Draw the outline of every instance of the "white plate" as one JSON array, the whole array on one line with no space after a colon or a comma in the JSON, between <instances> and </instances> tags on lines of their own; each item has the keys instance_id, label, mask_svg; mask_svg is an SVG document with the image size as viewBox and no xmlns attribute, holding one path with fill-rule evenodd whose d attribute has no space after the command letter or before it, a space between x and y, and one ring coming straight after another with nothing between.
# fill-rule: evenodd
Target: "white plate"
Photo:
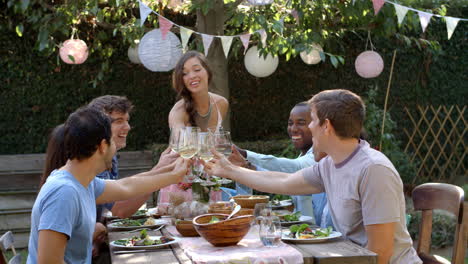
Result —
<instances>
[{"instance_id":1,"label":"white plate","mask_svg":"<svg viewBox=\"0 0 468 264\"><path fill-rule=\"evenodd\" d=\"M284 231L282 234L282 240L285 241L293 243L316 243L326 241L337 238L342 236L342 234L340 232L334 231L327 237L321 238L315 238L301 239L293 238L289 237L290 231Z\"/></svg>"},{"instance_id":2,"label":"white plate","mask_svg":"<svg viewBox=\"0 0 468 264\"><path fill-rule=\"evenodd\" d=\"M300 216L299 219L299 221L281 221L281 224L291 225L294 224L298 224L306 222L311 222L313 219L313 217L309 216Z\"/></svg>"},{"instance_id":3,"label":"white plate","mask_svg":"<svg viewBox=\"0 0 468 264\"><path fill-rule=\"evenodd\" d=\"M132 226L119 226L118 224L119 220L115 220L106 226L110 229L117 231L127 231L136 229L140 229L144 228L153 229L165 224L167 223L163 220L159 219L155 219L155 223L154 225L150 225Z\"/></svg>"},{"instance_id":4,"label":"white plate","mask_svg":"<svg viewBox=\"0 0 468 264\"><path fill-rule=\"evenodd\" d=\"M136 250L141 249L152 249L162 247L164 247L168 245L178 243L180 240L180 238L176 237L170 237L175 239L169 242L161 244L144 246L127 246L117 245L116 246L115 241L110 242L110 246L115 248L122 249L132 249ZM150 239L155 240L160 238L162 236L150 236ZM128 239L130 238L125 238Z\"/></svg>"},{"instance_id":5,"label":"white plate","mask_svg":"<svg viewBox=\"0 0 468 264\"><path fill-rule=\"evenodd\" d=\"M273 204L273 202L271 206L273 209L277 209L287 207L292 205L293 204L291 200L282 200L284 201L280 201L279 204Z\"/></svg>"}]
</instances>

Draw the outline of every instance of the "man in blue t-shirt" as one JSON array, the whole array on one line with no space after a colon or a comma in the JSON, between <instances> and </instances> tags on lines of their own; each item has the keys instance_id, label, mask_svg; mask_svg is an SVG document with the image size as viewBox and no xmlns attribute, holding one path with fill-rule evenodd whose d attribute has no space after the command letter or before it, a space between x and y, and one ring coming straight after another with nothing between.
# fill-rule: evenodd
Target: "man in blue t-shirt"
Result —
<instances>
[{"instance_id":1,"label":"man in blue t-shirt","mask_svg":"<svg viewBox=\"0 0 468 264\"><path fill-rule=\"evenodd\" d=\"M34 204L31 219L31 233L29 241L29 252L27 263L91 263L92 239L96 217L96 205L119 200L126 200L143 193L149 193L168 185L180 182L190 166L190 161L180 158L166 166L158 168L127 178L114 181L97 179L96 175L105 170L112 169L112 160L116 152L116 145L112 135L110 118L96 108L85 107L79 109L70 115L64 125L64 139L63 146L66 151L68 160L64 166L52 172L50 176L42 187Z\"/></svg>"}]
</instances>

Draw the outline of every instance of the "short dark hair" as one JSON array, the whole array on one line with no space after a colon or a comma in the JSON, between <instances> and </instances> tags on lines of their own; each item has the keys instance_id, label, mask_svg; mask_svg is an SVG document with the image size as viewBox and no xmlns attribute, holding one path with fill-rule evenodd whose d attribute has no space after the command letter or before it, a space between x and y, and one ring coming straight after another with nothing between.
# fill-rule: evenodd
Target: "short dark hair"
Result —
<instances>
[{"instance_id":1,"label":"short dark hair","mask_svg":"<svg viewBox=\"0 0 468 264\"><path fill-rule=\"evenodd\" d=\"M134 107L130 100L127 97L123 96L109 95L106 95L95 98L87 106L92 107L104 112L108 114L110 114L113 112L117 112L125 114L126 113L130 113Z\"/></svg>"},{"instance_id":2,"label":"short dark hair","mask_svg":"<svg viewBox=\"0 0 468 264\"><path fill-rule=\"evenodd\" d=\"M73 159L82 160L91 157L95 152L103 139L110 145L112 133L111 130L111 119L104 113L95 108L85 106L77 110L69 116L64 125L64 146L66 151L67 159Z\"/></svg>"},{"instance_id":3,"label":"short dark hair","mask_svg":"<svg viewBox=\"0 0 468 264\"><path fill-rule=\"evenodd\" d=\"M334 90L325 90L313 96L309 101L311 108L315 108L320 125L322 125L327 118L331 123L334 128L337 135L341 138L359 138L364 123L365 113L365 105L361 98L356 94L347 90L338 89Z\"/></svg>"},{"instance_id":4,"label":"short dark hair","mask_svg":"<svg viewBox=\"0 0 468 264\"><path fill-rule=\"evenodd\" d=\"M310 109L310 106L308 102L306 101L301 102L297 103L294 107L309 107Z\"/></svg>"}]
</instances>

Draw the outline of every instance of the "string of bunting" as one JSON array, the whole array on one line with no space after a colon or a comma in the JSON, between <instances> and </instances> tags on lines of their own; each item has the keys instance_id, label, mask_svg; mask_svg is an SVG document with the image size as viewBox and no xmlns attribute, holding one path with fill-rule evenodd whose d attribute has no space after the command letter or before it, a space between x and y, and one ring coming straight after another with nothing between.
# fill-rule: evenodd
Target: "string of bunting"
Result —
<instances>
[{"instance_id":1,"label":"string of bunting","mask_svg":"<svg viewBox=\"0 0 468 264\"><path fill-rule=\"evenodd\" d=\"M457 26L459 21L468 21L468 19L454 17L444 16L439 15L427 12L404 6L388 0L372 0L373 4L374 10L376 16L385 3L388 3L394 5L398 20L399 26L402 23L408 11L410 10L414 12L417 12L420 20L421 27L423 32L425 31L432 17L437 17L444 18L446 22L447 27L448 39L450 39Z\"/></svg>"},{"instance_id":2,"label":"string of bunting","mask_svg":"<svg viewBox=\"0 0 468 264\"><path fill-rule=\"evenodd\" d=\"M213 35L197 32L177 24L160 15L159 13L151 9L151 8L141 1L139 1L140 15L141 20L140 24L142 27L149 14L153 13L158 15L162 39L165 39L167 34L173 26L179 27L181 36L182 44L183 49L186 49L187 44L192 34L196 34L201 35L204 48L205 57L207 55L212 42L215 37L220 38L225 56L227 59L232 42L235 37L239 37L244 47L244 55L246 51L247 51L251 35L256 33L260 34L260 38L264 47L266 45L267 33L263 28L252 33L248 33L229 36Z\"/></svg>"}]
</instances>

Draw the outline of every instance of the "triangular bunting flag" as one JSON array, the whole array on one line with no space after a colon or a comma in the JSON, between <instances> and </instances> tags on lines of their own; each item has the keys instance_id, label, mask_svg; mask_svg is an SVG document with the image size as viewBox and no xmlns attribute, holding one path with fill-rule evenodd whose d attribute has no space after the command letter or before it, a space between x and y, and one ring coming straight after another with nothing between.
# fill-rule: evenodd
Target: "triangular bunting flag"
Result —
<instances>
[{"instance_id":1,"label":"triangular bunting flag","mask_svg":"<svg viewBox=\"0 0 468 264\"><path fill-rule=\"evenodd\" d=\"M243 44L244 48L244 54L245 54L248 48L250 38L251 34L249 33L246 34L242 35L241 34L240 38Z\"/></svg>"},{"instance_id":2,"label":"triangular bunting flag","mask_svg":"<svg viewBox=\"0 0 468 264\"><path fill-rule=\"evenodd\" d=\"M162 39L164 40L165 39L167 34L171 28L173 24L172 22L163 17L164 16L159 15L159 24L162 35Z\"/></svg>"},{"instance_id":3,"label":"triangular bunting flag","mask_svg":"<svg viewBox=\"0 0 468 264\"><path fill-rule=\"evenodd\" d=\"M417 11L420 19L420 23L422 27L422 30L424 33L428 25L433 14L425 12L419 11Z\"/></svg>"},{"instance_id":4,"label":"triangular bunting flag","mask_svg":"<svg viewBox=\"0 0 468 264\"><path fill-rule=\"evenodd\" d=\"M449 17L445 17L447 28L448 35L448 39L450 39L460 19L459 18Z\"/></svg>"},{"instance_id":5,"label":"triangular bunting flag","mask_svg":"<svg viewBox=\"0 0 468 264\"><path fill-rule=\"evenodd\" d=\"M266 47L267 34L265 30L266 29L262 29L257 32L260 34L260 38L262 43L262 47Z\"/></svg>"},{"instance_id":6,"label":"triangular bunting flag","mask_svg":"<svg viewBox=\"0 0 468 264\"><path fill-rule=\"evenodd\" d=\"M183 49L185 50L189 39L190 39L190 37L193 32L192 30L182 27L180 27L180 32L181 36L182 44Z\"/></svg>"},{"instance_id":7,"label":"triangular bunting flag","mask_svg":"<svg viewBox=\"0 0 468 264\"><path fill-rule=\"evenodd\" d=\"M204 47L204 49L205 56L208 56L208 52L212 42L213 38L213 36L211 35L202 34L201 33Z\"/></svg>"},{"instance_id":8,"label":"triangular bunting flag","mask_svg":"<svg viewBox=\"0 0 468 264\"><path fill-rule=\"evenodd\" d=\"M394 4L395 9L398 19L398 23L400 26L405 17L408 11L408 8L405 7L398 4Z\"/></svg>"},{"instance_id":9,"label":"triangular bunting flag","mask_svg":"<svg viewBox=\"0 0 468 264\"><path fill-rule=\"evenodd\" d=\"M145 4L141 1L139 1L140 17L140 26L144 26L143 25L146 20L147 16L151 13L152 13L152 9Z\"/></svg>"},{"instance_id":10,"label":"triangular bunting flag","mask_svg":"<svg viewBox=\"0 0 468 264\"><path fill-rule=\"evenodd\" d=\"M232 36L220 36L224 53L226 58L228 58L228 55L233 38Z\"/></svg>"},{"instance_id":11,"label":"triangular bunting flag","mask_svg":"<svg viewBox=\"0 0 468 264\"><path fill-rule=\"evenodd\" d=\"M377 15L384 4L386 2L383 0L372 0L373 4L374 12L375 15Z\"/></svg>"}]
</instances>

